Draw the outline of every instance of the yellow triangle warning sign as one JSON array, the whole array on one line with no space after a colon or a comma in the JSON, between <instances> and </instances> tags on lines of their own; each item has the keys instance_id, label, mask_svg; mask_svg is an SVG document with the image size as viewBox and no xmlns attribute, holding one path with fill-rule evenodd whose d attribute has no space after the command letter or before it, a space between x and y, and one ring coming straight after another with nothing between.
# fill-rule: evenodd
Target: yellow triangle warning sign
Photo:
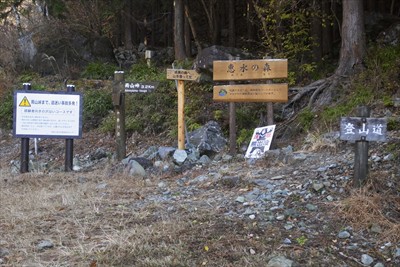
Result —
<instances>
[{"instance_id":1,"label":"yellow triangle warning sign","mask_svg":"<svg viewBox=\"0 0 400 267\"><path fill-rule=\"evenodd\" d=\"M21 107L31 107L30 103L26 96L22 99L22 100L19 105Z\"/></svg>"}]
</instances>

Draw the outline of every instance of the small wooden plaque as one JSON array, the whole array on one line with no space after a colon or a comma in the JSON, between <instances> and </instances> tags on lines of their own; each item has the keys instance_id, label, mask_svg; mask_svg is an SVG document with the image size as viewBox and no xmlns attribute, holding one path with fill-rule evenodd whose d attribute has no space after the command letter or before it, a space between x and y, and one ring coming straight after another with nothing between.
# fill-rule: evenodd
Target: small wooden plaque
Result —
<instances>
[{"instance_id":1,"label":"small wooden plaque","mask_svg":"<svg viewBox=\"0 0 400 267\"><path fill-rule=\"evenodd\" d=\"M176 69L167 69L167 79L178 80L185 80L194 81L199 79L200 75L199 73L198 73L194 70Z\"/></svg>"}]
</instances>

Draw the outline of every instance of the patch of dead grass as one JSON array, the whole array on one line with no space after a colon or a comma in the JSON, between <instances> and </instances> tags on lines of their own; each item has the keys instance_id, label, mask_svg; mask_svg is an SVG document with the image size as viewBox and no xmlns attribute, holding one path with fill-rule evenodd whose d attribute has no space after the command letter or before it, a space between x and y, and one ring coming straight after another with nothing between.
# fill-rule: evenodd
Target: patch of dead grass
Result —
<instances>
[{"instance_id":1,"label":"patch of dead grass","mask_svg":"<svg viewBox=\"0 0 400 267\"><path fill-rule=\"evenodd\" d=\"M380 226L382 230L378 238L382 241L388 241L397 242L400 238L400 224L398 223L400 218L400 196L393 194L388 191L386 193L380 192L379 193L375 190L371 190L371 182L370 184L361 189L353 189L350 196L339 203L337 207L338 215L347 222L350 223L353 228L361 230L370 230L372 226L376 225Z\"/></svg>"}]
</instances>

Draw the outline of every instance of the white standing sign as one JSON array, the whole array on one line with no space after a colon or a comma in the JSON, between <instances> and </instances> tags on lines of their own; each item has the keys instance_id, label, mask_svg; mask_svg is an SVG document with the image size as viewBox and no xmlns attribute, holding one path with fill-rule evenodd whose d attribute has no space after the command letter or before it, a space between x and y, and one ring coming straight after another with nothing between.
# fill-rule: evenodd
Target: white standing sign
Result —
<instances>
[{"instance_id":1,"label":"white standing sign","mask_svg":"<svg viewBox=\"0 0 400 267\"><path fill-rule=\"evenodd\" d=\"M14 96L14 112L13 129L15 137L24 138L46 137L57 138L82 138L82 95L79 93L50 92L30 91L15 91Z\"/></svg>"},{"instance_id":2,"label":"white standing sign","mask_svg":"<svg viewBox=\"0 0 400 267\"><path fill-rule=\"evenodd\" d=\"M260 127L255 129L251 140L248 148L245 155L246 158L260 158L264 155L265 151L269 150L272 140L275 128L275 125L269 125L271 126Z\"/></svg>"}]
</instances>

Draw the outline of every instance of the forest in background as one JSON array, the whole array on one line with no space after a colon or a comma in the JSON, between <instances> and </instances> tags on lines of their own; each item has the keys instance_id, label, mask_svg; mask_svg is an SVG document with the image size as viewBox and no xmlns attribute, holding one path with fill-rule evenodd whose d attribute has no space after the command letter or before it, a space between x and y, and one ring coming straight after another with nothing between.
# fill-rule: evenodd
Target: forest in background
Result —
<instances>
[{"instance_id":1,"label":"forest in background","mask_svg":"<svg viewBox=\"0 0 400 267\"><path fill-rule=\"evenodd\" d=\"M396 26L399 20L400 2L392 0L335 0L317 1L295 0L268 1L254 0L243 1L233 0L218 1L214 0L185 1L159 0L106 0L65 1L57 0L7 0L0 3L1 32L0 88L3 92L13 89L16 83L27 81L36 75L43 77L54 75L61 82L82 78L109 79L116 68L120 68L115 58L115 51L130 51L143 61L145 49L156 50L169 49L173 56L161 62L165 72L165 66L170 67L173 61L189 66L201 49L216 45L235 47L256 57L289 58L289 82L293 92L299 92L296 101L303 96L311 98L307 108L297 115L302 121L302 128L307 129L316 116L310 108L318 94L322 96L319 105L326 106L338 99L338 88L349 83L348 77L366 70L358 79L364 81L354 83L350 89L340 91L344 96L352 91L355 99L351 105L346 103L334 110L324 108L329 117L347 114L358 104L370 101L377 92L389 99L396 94L399 88L397 79L393 79L399 66L395 61L399 46L391 44L384 32ZM191 95L189 92L188 117L192 129L210 119L226 117L219 106L202 113L203 94ZM124 67L134 78L159 79L162 75L133 64ZM256 121L264 115L239 108L239 126L254 127L245 121ZM108 108L113 109L108 95L104 101L92 101L102 103L102 110L92 109L101 118L107 117ZM161 96L156 95L159 106L161 102L170 103L174 96L170 89L159 89ZM174 120L165 118L165 108L147 120L156 124ZM207 85L198 85L197 92L209 93L211 87ZM90 96L99 98L99 92L92 93L88 90L86 100L93 107ZM144 128L133 119L131 130ZM289 102L293 106L307 106L302 103ZM91 85L79 85L82 89L94 87ZM278 122L286 118L277 113ZM293 109L291 114L297 114L300 109ZM8 113L0 111L4 120ZM321 92L329 92L329 97L325 96ZM149 95L149 105L154 102ZM379 91L383 87L386 92Z\"/></svg>"},{"instance_id":2,"label":"forest in background","mask_svg":"<svg viewBox=\"0 0 400 267\"><path fill-rule=\"evenodd\" d=\"M338 60L341 43L342 10L344 1L338 0L311 1L299 0L249 0L245 1L229 0L220 1L214 0L189 1L185 0L94 0L76 1L54 0L7 0L0 3L1 34L12 44L3 43L1 50L11 50L12 45L17 49L18 39L30 36L36 48L44 53L50 48L70 53L67 46L74 40L83 39L93 43L104 37L110 45L102 48L115 49L121 47L127 50L134 50L142 43L149 49L164 47L175 47L175 59L194 58L200 49L214 45L220 45L239 48L263 56L267 55L277 58L288 58L296 70L300 66L305 73L310 72L316 65L329 59ZM400 2L392 0L369 0L352 2L363 2L365 14L365 34L368 42L375 42L381 32L400 19ZM0 61L2 68L16 67L22 65L16 63L12 66ZM25 67L29 67L30 59L25 57ZM9 52L19 54L17 50Z\"/></svg>"}]
</instances>

